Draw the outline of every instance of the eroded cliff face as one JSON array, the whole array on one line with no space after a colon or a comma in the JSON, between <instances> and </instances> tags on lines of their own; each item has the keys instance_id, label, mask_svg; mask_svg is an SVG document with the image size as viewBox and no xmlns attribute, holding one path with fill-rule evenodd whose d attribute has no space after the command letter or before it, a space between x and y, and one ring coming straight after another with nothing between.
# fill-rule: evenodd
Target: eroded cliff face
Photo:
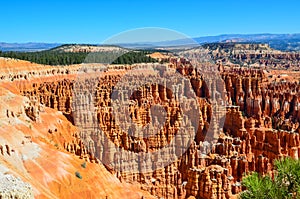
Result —
<instances>
[{"instance_id":1,"label":"eroded cliff face","mask_svg":"<svg viewBox=\"0 0 300 199\"><path fill-rule=\"evenodd\" d=\"M39 100L37 93L32 93L29 97L22 96L24 89L29 92L38 86L48 84L56 84L56 82L65 79L71 80L74 77L69 73L62 73L62 71L73 70L72 66L65 70L58 70L54 67L40 66L21 61L0 58L1 62L1 73L3 77L15 76L13 80L9 78L3 78L0 84L0 122L0 168L1 178L5 179L5 186L1 184L0 192L0 197L12 196L16 198L60 198L147 198L153 198L150 194L141 190L138 186L125 183L120 181L116 176L111 173L101 164L94 159L83 144L79 134L79 129L72 124L64 115L62 112L57 110L59 106L55 109L51 108L51 103L47 104ZM12 67L7 74L8 64ZM54 73L48 76L47 73L49 70ZM68 109L64 109L66 115ZM45 93L44 98L48 97Z\"/></svg>"},{"instance_id":2,"label":"eroded cliff face","mask_svg":"<svg viewBox=\"0 0 300 199\"><path fill-rule=\"evenodd\" d=\"M300 65L300 56L299 52L284 52L277 50L272 49L268 44L258 44L234 43L228 42L230 43L219 43L203 45L208 49L209 49L214 60L217 60L227 65L246 66L257 67L269 69L292 69L297 70Z\"/></svg>"},{"instance_id":3,"label":"eroded cliff face","mask_svg":"<svg viewBox=\"0 0 300 199\"><path fill-rule=\"evenodd\" d=\"M14 75L13 81L3 81L2 87L15 93L20 99L27 100L26 105L19 107L14 99L5 107L18 107L23 110L13 110L1 107L3 118L18 118L18 111L30 122L25 121L27 134L21 133L19 138L14 141L22 140L26 143L36 143L40 149L24 162L26 175L22 174L24 181L29 181L36 190L35 194L58 198L78 195L95 198L108 195L114 198L123 194L128 187L131 199L135 196L131 191L136 191L136 198L148 193L139 191L138 187L155 196L167 198L234 198L242 191L241 180L245 172L257 171L263 174L272 174L274 159L286 156L299 157L300 148L299 141L299 86L298 82L284 81L274 82L269 77L271 73L261 70L234 68L219 66L224 83L224 87L210 85L185 59L171 59L168 67L175 69L187 78L196 94L198 104L188 103L182 108L176 100L176 93L171 92L163 86L155 83L142 86L130 96L129 117L135 125L129 128L134 133L139 128L147 125L152 120L158 120L154 125L149 125L146 133L159 132L157 135L142 139L130 135L120 127L112 113L111 96L113 88L124 76L130 67L121 66L109 69L97 77L84 73L88 77L81 81L75 74L81 66L67 67L63 69L45 68L29 77ZM100 145L104 141L99 132L100 128L110 141L126 150L136 152L151 152L156 151L167 145L185 121L180 110L184 108L188 110L198 110L199 118L191 122L197 122L198 130L192 145L182 156L166 167L151 172L141 173L135 171L123 173L101 164L98 157L114 158L115 154L109 151L102 151ZM222 126L212 119L213 109L211 94L219 90L225 90L224 103L226 107L226 116ZM79 100L86 106L92 106L96 112L90 112L88 108L74 111L74 89L80 85L88 89L95 88L94 93L81 94ZM164 126L160 126L160 117L151 117L151 107L158 104L166 111ZM6 128L6 141L12 138L7 132L15 132ZM74 174L78 170L84 179L77 179ZM1 151L6 154L8 150L3 142ZM87 162L87 168L78 167L83 161ZM83 128L78 131L70 122ZM89 185L96 182L97 191ZM145 165L152 166L157 162L151 161ZM45 180L36 182L32 182L32 178ZM128 88L135 83L128 81ZM195 126L189 123L187 130ZM134 187L124 182L135 183ZM212 137L208 143L206 135ZM6 125L19 126L15 124L4 123ZM48 69L52 74L47 77ZM8 80L4 72L3 79ZM2 96L7 96L6 90ZM125 93L118 93L124 97ZM21 147L20 152L26 150ZM22 138L25 134L28 138ZM107 189L103 194L103 188Z\"/></svg>"}]
</instances>

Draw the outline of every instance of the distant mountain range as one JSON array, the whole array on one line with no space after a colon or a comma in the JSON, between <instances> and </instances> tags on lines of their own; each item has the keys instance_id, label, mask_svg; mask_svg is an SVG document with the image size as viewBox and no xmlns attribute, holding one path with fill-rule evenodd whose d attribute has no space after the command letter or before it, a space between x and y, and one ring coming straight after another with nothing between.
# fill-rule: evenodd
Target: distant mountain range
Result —
<instances>
[{"instance_id":1,"label":"distant mountain range","mask_svg":"<svg viewBox=\"0 0 300 199\"><path fill-rule=\"evenodd\" d=\"M36 43L32 42L26 43L10 43L0 42L0 51L25 51L29 52L34 51L40 51L50 49L61 45L62 44L56 43Z\"/></svg>"},{"instance_id":2,"label":"distant mountain range","mask_svg":"<svg viewBox=\"0 0 300 199\"><path fill-rule=\"evenodd\" d=\"M120 46L127 47L137 47L137 48L142 46L144 48L149 47L149 48L165 46L193 45L198 44L212 43L227 42L250 43L266 43L270 45L270 47L278 50L289 51L300 51L300 34L223 34L225 35L212 36L198 37L190 39L183 39L170 41L166 41L151 43L147 43L139 44L141 43L128 44L124 44ZM0 42L0 51L37 51L46 50L60 46L63 44L55 43L32 43L34 42L26 43L6 43Z\"/></svg>"},{"instance_id":3,"label":"distant mountain range","mask_svg":"<svg viewBox=\"0 0 300 199\"><path fill-rule=\"evenodd\" d=\"M271 34L265 33L267 34L227 34L215 36L210 36L193 38L198 42L203 43L222 42L226 41L227 40L249 41L257 41L276 40L287 40L300 39L300 33L294 34Z\"/></svg>"}]
</instances>

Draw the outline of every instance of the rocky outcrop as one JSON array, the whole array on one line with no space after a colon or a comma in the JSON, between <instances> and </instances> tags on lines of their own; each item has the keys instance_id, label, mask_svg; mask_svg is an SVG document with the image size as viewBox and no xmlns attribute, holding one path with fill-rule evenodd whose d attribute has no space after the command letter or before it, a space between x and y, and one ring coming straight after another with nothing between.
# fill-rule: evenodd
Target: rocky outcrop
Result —
<instances>
[{"instance_id":1,"label":"rocky outcrop","mask_svg":"<svg viewBox=\"0 0 300 199\"><path fill-rule=\"evenodd\" d=\"M269 68L276 69L295 69L299 68L300 64L300 56L299 52L284 52L270 48L270 46L266 44L259 44L225 43L218 43L220 44L214 43L216 44L210 44L204 45L204 48L209 49L212 56L214 60L217 60L221 62L226 65L237 66L249 66L253 67L271 69Z\"/></svg>"},{"instance_id":2,"label":"rocky outcrop","mask_svg":"<svg viewBox=\"0 0 300 199\"><path fill-rule=\"evenodd\" d=\"M4 175L0 174L0 198L6 199L5 198L24 199L33 199L34 197L33 190L31 186L27 183L24 182L19 179L14 177L11 175Z\"/></svg>"},{"instance_id":3,"label":"rocky outcrop","mask_svg":"<svg viewBox=\"0 0 300 199\"><path fill-rule=\"evenodd\" d=\"M259 122L258 126L264 126L272 123L274 129L280 129L295 132L299 132L299 109L298 105L299 97L298 93L300 88L299 84L294 82L270 82L268 78L261 70L231 69L223 73L223 78L226 84L228 103L239 106L244 116L256 118Z\"/></svg>"}]
</instances>

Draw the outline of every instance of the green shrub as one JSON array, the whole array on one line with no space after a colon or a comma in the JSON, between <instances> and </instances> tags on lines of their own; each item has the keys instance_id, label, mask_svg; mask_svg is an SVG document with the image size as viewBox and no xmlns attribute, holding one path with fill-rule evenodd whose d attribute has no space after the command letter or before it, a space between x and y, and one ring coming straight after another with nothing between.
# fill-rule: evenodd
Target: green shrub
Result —
<instances>
[{"instance_id":1,"label":"green shrub","mask_svg":"<svg viewBox=\"0 0 300 199\"><path fill-rule=\"evenodd\" d=\"M81 164L82 169L83 168L86 168L86 162L85 162Z\"/></svg>"},{"instance_id":2,"label":"green shrub","mask_svg":"<svg viewBox=\"0 0 300 199\"><path fill-rule=\"evenodd\" d=\"M76 177L80 179L82 179L82 178L81 174L77 171L76 170L75 175Z\"/></svg>"}]
</instances>

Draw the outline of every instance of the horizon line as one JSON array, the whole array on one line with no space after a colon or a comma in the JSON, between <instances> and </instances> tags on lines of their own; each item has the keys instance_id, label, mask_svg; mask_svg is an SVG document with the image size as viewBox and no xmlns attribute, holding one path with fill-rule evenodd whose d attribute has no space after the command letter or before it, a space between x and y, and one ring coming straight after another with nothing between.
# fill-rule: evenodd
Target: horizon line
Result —
<instances>
[{"instance_id":1,"label":"horizon line","mask_svg":"<svg viewBox=\"0 0 300 199\"><path fill-rule=\"evenodd\" d=\"M261 35L300 35L300 32L296 32L298 33L224 33L215 35L211 35L195 36L189 38L191 39L195 39L200 38L211 37L230 36L239 36L237 35L243 36L250 35L248 36ZM49 41L51 42L43 41L25 41L17 42L19 41L12 42L0 41L0 44L87 44L96 45L100 45L103 43L99 42L67 42ZM136 43L141 43L139 42L138 42Z\"/></svg>"}]
</instances>

